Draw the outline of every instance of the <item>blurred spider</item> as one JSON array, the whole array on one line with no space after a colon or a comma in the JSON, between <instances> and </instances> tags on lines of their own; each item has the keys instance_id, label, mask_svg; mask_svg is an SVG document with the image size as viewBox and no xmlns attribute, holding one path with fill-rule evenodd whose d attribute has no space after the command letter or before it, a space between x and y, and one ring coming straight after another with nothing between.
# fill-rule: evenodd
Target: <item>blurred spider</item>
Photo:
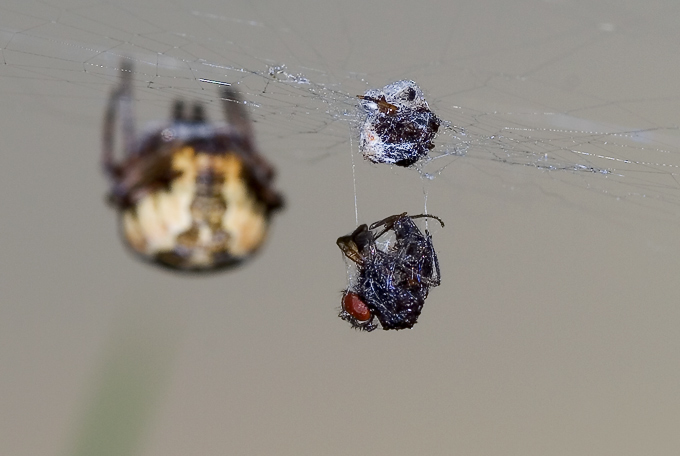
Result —
<instances>
[{"instance_id":1,"label":"blurred spider","mask_svg":"<svg viewBox=\"0 0 680 456\"><path fill-rule=\"evenodd\" d=\"M371 331L378 327L373 318L377 317L384 330L412 328L419 316L430 288L440 285L440 272L437 256L434 250L430 233L426 229L424 235L412 220L418 218L431 218L437 220L443 228L444 222L436 216L424 214L409 216L403 213L388 217L369 226L362 224L351 233L337 239L337 244L345 256L357 264L358 272L356 282L343 292L342 307L339 317L349 322L354 328ZM380 249L376 241L390 231L394 234L393 243Z\"/></svg>"},{"instance_id":2,"label":"blurred spider","mask_svg":"<svg viewBox=\"0 0 680 456\"><path fill-rule=\"evenodd\" d=\"M109 201L120 213L123 238L131 249L143 258L172 269L198 271L212 270L234 265L250 257L264 243L272 212L282 207L282 197L272 186L274 169L256 149L250 120L237 92L227 86L221 93L227 123L211 123L206 120L203 106L195 104L190 115L185 114L185 105L180 101L175 102L170 121L148 128L139 136L135 135L132 93L132 65L122 63L120 84L112 91L105 113L103 133L103 167L111 182ZM122 124L121 134L124 145L124 157L117 162L114 156L114 140L118 118Z\"/></svg>"},{"instance_id":3,"label":"blurred spider","mask_svg":"<svg viewBox=\"0 0 680 456\"><path fill-rule=\"evenodd\" d=\"M367 115L361 128L360 139L360 148L365 158L375 163L384 163L407 167L415 163L435 147L433 142L442 121L430 110L421 90L414 81L402 80L388 85L381 89L368 90L364 95L357 96L361 100L360 105Z\"/></svg>"}]
</instances>

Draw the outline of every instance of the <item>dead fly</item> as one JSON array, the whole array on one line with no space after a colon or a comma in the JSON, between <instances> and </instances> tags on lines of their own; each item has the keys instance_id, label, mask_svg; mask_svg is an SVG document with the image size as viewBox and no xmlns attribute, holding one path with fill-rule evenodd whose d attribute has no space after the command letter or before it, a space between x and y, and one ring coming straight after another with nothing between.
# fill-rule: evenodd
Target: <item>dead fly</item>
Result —
<instances>
[{"instance_id":1,"label":"dead fly","mask_svg":"<svg viewBox=\"0 0 680 456\"><path fill-rule=\"evenodd\" d=\"M248 258L261 247L266 237L272 212L282 207L282 197L273 187L274 169L256 149L250 120L237 92L227 86L221 93L227 123L207 122L202 105L196 103L188 114L182 101L175 102L170 120L160 125L149 127L138 137L135 133L131 80L132 66L122 64L120 85L111 93L105 115L103 137L103 167L111 182L109 200L120 212L123 237L132 250L146 259L174 269L202 271L232 266ZM117 162L114 156L114 138L119 120L124 145L123 158Z\"/></svg>"},{"instance_id":2,"label":"dead fly","mask_svg":"<svg viewBox=\"0 0 680 456\"><path fill-rule=\"evenodd\" d=\"M440 285L440 272L437 256L433 247L430 233L426 229L424 235L412 220L418 218L431 218L437 220L443 228L444 224L437 216L424 214L412 216L403 213L388 217L369 226L362 224L350 234L337 239L337 244L345 256L357 264L357 274L348 288L343 292L342 309L339 316L350 323L355 328L370 331L376 329L377 325L373 320L376 316L384 330L412 328L417 321L430 288Z\"/></svg>"},{"instance_id":3,"label":"dead fly","mask_svg":"<svg viewBox=\"0 0 680 456\"><path fill-rule=\"evenodd\" d=\"M439 129L441 121L430 109L420 88L413 81L403 80L388 85L381 89L368 90L363 96L358 96L361 100L360 104L366 114L360 133L360 148L365 158L375 163L385 163L408 167L427 155L428 151L434 148L433 141Z\"/></svg>"}]
</instances>

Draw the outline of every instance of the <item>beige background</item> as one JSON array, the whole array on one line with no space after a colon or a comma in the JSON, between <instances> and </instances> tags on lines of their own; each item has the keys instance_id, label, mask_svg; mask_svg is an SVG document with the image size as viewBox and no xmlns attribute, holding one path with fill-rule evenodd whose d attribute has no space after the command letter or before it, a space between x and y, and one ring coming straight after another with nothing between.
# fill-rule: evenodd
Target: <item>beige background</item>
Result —
<instances>
[{"instance_id":1,"label":"beige background","mask_svg":"<svg viewBox=\"0 0 680 456\"><path fill-rule=\"evenodd\" d=\"M425 189L429 211L445 219L447 227L433 231L443 274L443 284L432 292L413 331L357 333L336 317L346 267L333 240L355 227L353 179L348 126L315 112L327 99L302 85L280 100L262 94L263 77L244 73L242 90L252 102L261 148L276 164L289 207L275 219L271 238L258 258L239 270L201 277L174 275L135 261L118 242L115 214L102 202L108 186L98 169L101 113L121 54L136 59L137 108L141 120L163 119L175 95L204 100L216 116L215 87L195 80L236 74L214 68L215 64L266 72L266 65L281 63L345 94L330 99L338 109L363 87L377 87L404 77L418 80L442 115L462 106L521 125L521 113L534 113L531 128L555 128L548 111L584 121L577 129L673 127L680 118L679 6L669 1L587 2L571 1L343 2L342 6L301 1L254 6L248 2L145 2L46 1L0 3L0 93L2 245L0 269L0 455L120 455L329 454L666 455L680 452L678 231L680 191L674 166L679 163L680 142L674 129L654 133L650 144L631 148L622 154L634 162L626 176L610 177L561 171L554 173L470 157L453 160L440 177L425 185L415 171L373 167L355 155L359 222L370 222L398 211L422 212ZM646 165L648 154L663 155L666 166ZM604 154L619 152L597 140ZM188 64L173 68L173 58Z\"/></svg>"}]
</instances>

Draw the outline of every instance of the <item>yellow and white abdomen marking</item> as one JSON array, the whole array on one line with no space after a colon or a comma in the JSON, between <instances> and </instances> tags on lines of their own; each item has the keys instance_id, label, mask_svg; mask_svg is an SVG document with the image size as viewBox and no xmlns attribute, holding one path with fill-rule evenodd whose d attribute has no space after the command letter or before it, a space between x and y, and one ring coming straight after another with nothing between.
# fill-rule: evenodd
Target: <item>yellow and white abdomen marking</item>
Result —
<instances>
[{"instance_id":1,"label":"yellow and white abdomen marking","mask_svg":"<svg viewBox=\"0 0 680 456\"><path fill-rule=\"evenodd\" d=\"M235 151L218 154L198 151L193 147L186 144L172 153L172 170L178 174L167 187L150 192L122 212L123 233L126 240L133 250L147 258L174 268L185 269L210 269L235 263L248 257L263 244L268 226L267 206L258 197L251 185L241 157Z\"/></svg>"}]
</instances>

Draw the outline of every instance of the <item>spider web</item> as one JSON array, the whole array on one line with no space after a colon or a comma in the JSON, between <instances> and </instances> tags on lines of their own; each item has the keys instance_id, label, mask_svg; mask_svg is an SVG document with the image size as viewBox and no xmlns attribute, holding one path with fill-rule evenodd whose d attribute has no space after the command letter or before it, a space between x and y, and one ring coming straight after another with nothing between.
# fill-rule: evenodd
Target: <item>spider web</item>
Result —
<instances>
[{"instance_id":1,"label":"spider web","mask_svg":"<svg viewBox=\"0 0 680 456\"><path fill-rule=\"evenodd\" d=\"M439 448L459 447L469 453L545 454L557 446L582 454L587 447L672 448L668 402L674 390L677 309L677 224L680 214L677 60L677 5L652 3L557 1L472 2L339 5L247 2L74 0L2 0L0 10L0 117L19 114L33 123L15 132L4 125L2 136L15 138L2 166L7 197L20 199L6 215L5 292L9 362L4 384L17 391L7 403L17 416L4 439L8 447L55 448L71 428L67 403L82 391L83 375L114 304L159 309L159 321L191 320L195 334L188 339L167 413L154 434L150 453L196 452L197 438L212 449L225 445L281 453L346 452L350 436L367 435L368 452L437 453ZM107 186L97 167L103 111L123 59L132 59L137 125L167 117L175 97L204 102L210 119L220 120L219 81L237 85L255 120L258 146L280 171L276 185L289 197L286 213L275 220L272 241L260 258L236 274L189 281L132 264L113 235L115 215L100 203ZM432 290L416 331L352 343L343 337L349 330L330 310L340 304L341 260L332 240L353 230L355 221L370 223L400 211L421 212L424 198L429 211L448 225L429 224L442 268L442 286ZM357 150L356 129L361 120L355 96L400 79L414 79L424 91L432 110L450 126L439 134L431 159L413 170L367 164ZM46 119L74 137L69 143L34 149ZM41 440L20 431L42 427ZM361 386L364 380L386 386L379 391ZM315 8L316 21L305 19L303 8ZM430 420L412 420L414 412L424 411ZM319 414L310 400L335 415ZM355 404L376 404L364 414ZM273 430L271 438L261 439L262 429ZM318 388L320 378L329 379L328 388ZM483 31L497 30L487 41ZM521 207L523 195L534 198Z\"/></svg>"},{"instance_id":2,"label":"spider web","mask_svg":"<svg viewBox=\"0 0 680 456\"><path fill-rule=\"evenodd\" d=\"M344 35L346 42L338 44L335 56L331 44L307 39L309 30L334 24L284 23L274 8L260 9L244 4L231 5L227 14L196 2L146 2L143 7L133 2L81 1L9 1L0 6L0 89L8 97L30 97L63 114L62 104L67 98L93 102L88 113L66 113L75 120L97 118L110 89L116 84L122 59L133 62L136 105L144 121L165 117L170 101L177 97L207 103L215 119L219 108L218 85L227 83L239 87L257 125L258 139L265 151L276 150L288 159L312 163L351 152L353 168L367 166L356 152L356 130L363 117L357 108L357 95L399 79L412 78L421 85L434 112L446 123L429 158L415 168L424 180L443 181L434 188L439 192L452 191L449 182L462 164L484 170L501 166L512 176L518 167L529 169L536 183L558 183L674 215L680 202L678 175L680 142L677 128L653 112L666 112L669 99L637 97L624 98L580 92L550 94L570 81L550 79L579 50L600 45L611 31L612 24L573 25L548 35L549 39L519 45L503 50L509 55L527 46L544 58L516 73L508 72L512 65L480 65L473 55L457 49L453 39L433 41L432 52L407 64L394 63L375 71L376 48L361 42L349 29ZM551 43L574 50L557 56L551 55ZM368 68L365 74L352 70ZM338 20L345 28L351 23Z\"/></svg>"}]
</instances>

